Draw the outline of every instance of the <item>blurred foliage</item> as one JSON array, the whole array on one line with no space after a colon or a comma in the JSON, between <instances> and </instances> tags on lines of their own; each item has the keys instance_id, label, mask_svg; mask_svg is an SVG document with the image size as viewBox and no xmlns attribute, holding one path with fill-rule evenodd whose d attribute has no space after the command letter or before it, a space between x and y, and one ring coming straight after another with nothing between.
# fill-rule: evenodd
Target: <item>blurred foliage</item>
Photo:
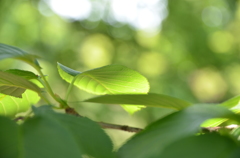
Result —
<instances>
[{"instance_id":1,"label":"blurred foliage","mask_svg":"<svg viewBox=\"0 0 240 158\"><path fill-rule=\"evenodd\" d=\"M166 8L167 15L155 33L149 33L149 30L142 30L136 29L129 24L115 21L108 21L103 19L95 20L87 19L76 20L63 18L55 14L44 0L22 0L14 1L2 0L0 3L0 42L19 47L27 51L38 55L42 57L41 64L55 90L61 95L65 94L67 83L61 80L57 74L56 63L57 61L74 69L81 71L110 64L120 64L138 71L148 78L151 86L151 92L169 95L193 102L221 102L240 93L239 73L240 69L239 57L240 43L240 2L237 0L214 0L198 1L186 0L180 1L168 0ZM148 108L129 117L121 108L107 105L100 106L93 104L84 104L80 103L75 105L80 112L92 119L121 124L125 124L143 127L150 122L171 112L162 109ZM7 60L0 63L0 69L9 69L9 67L27 69L26 65L19 63L14 64L12 60ZM91 96L85 94L75 89L75 93L71 96L71 100L76 101L82 100ZM112 18L110 10L106 5L104 11L104 16ZM91 3L96 3L100 6L104 0L92 0ZM99 14L94 10L91 16Z\"/></svg>"}]
</instances>

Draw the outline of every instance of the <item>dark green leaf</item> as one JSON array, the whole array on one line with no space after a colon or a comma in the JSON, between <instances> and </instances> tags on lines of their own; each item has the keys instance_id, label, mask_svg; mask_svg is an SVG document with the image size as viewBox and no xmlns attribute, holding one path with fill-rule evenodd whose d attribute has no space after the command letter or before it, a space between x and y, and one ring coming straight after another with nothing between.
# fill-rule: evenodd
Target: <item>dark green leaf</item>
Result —
<instances>
[{"instance_id":1,"label":"dark green leaf","mask_svg":"<svg viewBox=\"0 0 240 158\"><path fill-rule=\"evenodd\" d=\"M119 156L123 158L135 157L140 158L154 157L158 157L166 147L176 141L192 135L199 131L201 123L206 120L212 118L224 118L233 119L240 122L240 116L221 106L210 104L201 104L199 105L194 105L175 113L171 114L166 117L155 122L150 125L143 131L137 134L124 145L120 148L119 152Z\"/></svg>"},{"instance_id":2,"label":"dark green leaf","mask_svg":"<svg viewBox=\"0 0 240 158\"><path fill-rule=\"evenodd\" d=\"M45 118L49 122L53 122L55 123L50 127L54 129L54 124L58 125L61 125L61 129L62 128L67 132L63 138L59 138L62 142L68 150L70 149L74 150L70 147L70 144L64 143L65 138L69 139L72 138L74 139L74 143L76 144L78 149L81 153L82 154L86 155L90 155L97 158L110 158L114 157L113 152L112 154L113 147L111 142L109 138L101 128L94 122L86 118L78 117L70 115L64 114L59 114L49 110L48 107L42 107L34 110L37 116L37 117L41 117L41 119ZM41 133L39 133L39 141L41 141L42 140ZM39 147L39 151L44 150L42 149L46 147L41 146L43 147ZM47 137L51 137L51 132L49 132L49 134L45 136ZM61 143L56 140L53 142L57 144ZM56 131L52 133L55 134L60 132ZM56 155L52 157L59 157ZM32 157L34 157L33 154ZM49 148L50 150L50 145ZM67 156L70 157L72 156Z\"/></svg>"},{"instance_id":3,"label":"dark green leaf","mask_svg":"<svg viewBox=\"0 0 240 158\"><path fill-rule=\"evenodd\" d=\"M2 116L0 116L0 153L0 157L3 158L16 158L20 157L19 152L19 151L21 148L21 146L19 136L19 128L15 122L9 119Z\"/></svg>"},{"instance_id":4,"label":"dark green leaf","mask_svg":"<svg viewBox=\"0 0 240 158\"><path fill-rule=\"evenodd\" d=\"M178 158L176 157L183 158L225 158L230 157L230 156L237 148L237 146L233 140L228 137L224 136L221 136L217 134L204 134L206 135L195 136L191 136L177 141L166 147L162 154L158 155L158 157L165 158Z\"/></svg>"},{"instance_id":5,"label":"dark green leaf","mask_svg":"<svg viewBox=\"0 0 240 158\"><path fill-rule=\"evenodd\" d=\"M79 149L75 139L69 132L68 129L64 128L59 122L54 119L44 116L37 116L27 121L21 127L24 147L24 151L21 151L25 154L25 158L55 158L53 157L60 158L67 158L65 157L77 158L81 157L81 152Z\"/></svg>"},{"instance_id":6,"label":"dark green leaf","mask_svg":"<svg viewBox=\"0 0 240 158\"><path fill-rule=\"evenodd\" d=\"M39 66L39 65L36 59L37 57L36 55L32 55L27 53L24 51L16 47L7 45L5 44L0 43L0 60L7 58L13 58L24 61L27 63L33 64Z\"/></svg>"},{"instance_id":7,"label":"dark green leaf","mask_svg":"<svg viewBox=\"0 0 240 158\"><path fill-rule=\"evenodd\" d=\"M85 100L84 102L90 102L108 104L121 104L144 105L154 107L158 107L169 108L179 110L187 107L191 105L192 104L188 102L180 99L169 96L164 95L160 94L155 94L149 93L151 94L144 94L124 95L111 95L101 96Z\"/></svg>"},{"instance_id":8,"label":"dark green leaf","mask_svg":"<svg viewBox=\"0 0 240 158\"><path fill-rule=\"evenodd\" d=\"M11 69L4 71L10 73L11 73L15 75L20 76L28 80L33 79L38 79L38 76L32 72L18 69Z\"/></svg>"},{"instance_id":9,"label":"dark green leaf","mask_svg":"<svg viewBox=\"0 0 240 158\"><path fill-rule=\"evenodd\" d=\"M5 95L10 95L16 97L21 97L21 94L27 89L29 89L38 93L42 92L41 91L41 89L34 84L27 80L23 78L13 74L5 72L0 71L0 93L7 94Z\"/></svg>"},{"instance_id":10,"label":"dark green leaf","mask_svg":"<svg viewBox=\"0 0 240 158\"><path fill-rule=\"evenodd\" d=\"M58 114L53 112L49 107L44 106L42 107L33 109L35 113L36 113L34 117L29 119L22 124L18 127L15 122L1 116L0 117L0 126L1 124L0 133L0 157L7 158L56 158L79 158L83 156L90 156L98 158L115 158L113 151L112 153L112 148L111 141L102 129L97 124L90 120L86 118L82 118L65 114Z\"/></svg>"}]
</instances>

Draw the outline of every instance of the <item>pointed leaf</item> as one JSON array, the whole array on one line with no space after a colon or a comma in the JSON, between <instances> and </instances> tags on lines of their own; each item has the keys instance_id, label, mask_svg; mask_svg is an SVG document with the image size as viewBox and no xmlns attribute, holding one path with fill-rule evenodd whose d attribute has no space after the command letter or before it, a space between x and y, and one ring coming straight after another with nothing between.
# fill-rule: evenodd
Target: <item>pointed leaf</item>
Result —
<instances>
[{"instance_id":1,"label":"pointed leaf","mask_svg":"<svg viewBox=\"0 0 240 158\"><path fill-rule=\"evenodd\" d=\"M234 97L222 103L221 102L221 106L223 106L231 110L236 113L239 113L240 111L240 96L235 96L237 97ZM218 126L223 123L227 121L229 119L215 118L213 119L211 119L204 122L201 126L204 127L214 127Z\"/></svg>"},{"instance_id":2,"label":"pointed leaf","mask_svg":"<svg viewBox=\"0 0 240 158\"><path fill-rule=\"evenodd\" d=\"M58 67L59 73L63 79L70 83L74 80L74 85L81 89L82 89L88 92L101 95L106 94L123 94L125 93L130 94L128 93L136 94L147 93L149 90L149 84L146 78L135 71L123 66L119 65L110 65L95 69L90 70L83 72L82 73L71 69L59 63L58 62Z\"/></svg>"},{"instance_id":3,"label":"pointed leaf","mask_svg":"<svg viewBox=\"0 0 240 158\"><path fill-rule=\"evenodd\" d=\"M13 74L5 72L0 71L0 93L17 97L21 97L21 93L22 93L26 90L24 89L29 89L34 91L38 93L42 92L41 91L41 89L34 84L27 80L23 78Z\"/></svg>"},{"instance_id":4,"label":"pointed leaf","mask_svg":"<svg viewBox=\"0 0 240 158\"><path fill-rule=\"evenodd\" d=\"M32 72L30 71L23 70L17 69L11 69L4 71L15 75L20 76L28 80L33 79L38 79L38 76Z\"/></svg>"},{"instance_id":5,"label":"pointed leaf","mask_svg":"<svg viewBox=\"0 0 240 158\"><path fill-rule=\"evenodd\" d=\"M28 63L34 64L38 66L39 66L39 65L36 59L37 57L38 56L29 54L22 50L16 47L0 43L0 60L7 58L13 58L24 61Z\"/></svg>"},{"instance_id":6,"label":"pointed leaf","mask_svg":"<svg viewBox=\"0 0 240 158\"><path fill-rule=\"evenodd\" d=\"M236 150L238 146L237 145L233 140L228 137L219 135L215 133L211 133L213 134L208 134L197 136L191 136L180 140L175 142L170 145L164 150L162 154L158 155L158 157L163 158L173 158L177 157L182 158L224 158L230 157L235 150Z\"/></svg>"},{"instance_id":7,"label":"pointed leaf","mask_svg":"<svg viewBox=\"0 0 240 158\"><path fill-rule=\"evenodd\" d=\"M70 83L74 82L73 84L79 88L86 91L91 93L100 95L107 94L144 94L148 93L149 89L149 84L146 78L137 72L124 66L118 65L110 65L90 70L83 72L82 73L75 70L69 68L59 63L58 64L58 70L61 77L65 80ZM138 110L143 106L132 106L124 105L123 108L131 114Z\"/></svg>"},{"instance_id":8,"label":"pointed leaf","mask_svg":"<svg viewBox=\"0 0 240 158\"><path fill-rule=\"evenodd\" d=\"M38 108L34 108L34 112L35 112L37 117L41 117L41 119L46 119L46 123L48 122L52 122L53 126L60 125L66 132L65 136L59 137L58 140L56 136L55 144L62 144L60 142L56 143L56 141L62 141L63 144L68 151L77 150L75 149L69 148L70 144L65 143L64 138L68 139L72 139L73 137L74 142L81 154L88 155L98 158L110 158L114 157L114 154L112 153L113 147L111 142L109 138L105 133L100 127L99 125L92 121L86 118L73 116L72 115L55 113L48 107L42 107ZM43 149L47 149L51 150L51 145L48 147L45 145L40 146L40 143L39 146L35 148L42 152ZM31 143L34 143L32 144L39 142L41 143L42 139L42 133L36 129L38 133L39 140ZM54 133L46 135L46 140L48 137L52 137L52 135L56 135L55 136L59 133L60 129L56 129ZM43 141L44 145L47 142ZM53 156L51 157L57 157L57 155ZM70 156L65 156L68 157L72 157ZM30 145L29 143L29 147L30 149ZM29 140L31 140L30 137ZM32 157L34 157L33 154ZM51 129L53 128L52 126Z\"/></svg>"},{"instance_id":9,"label":"pointed leaf","mask_svg":"<svg viewBox=\"0 0 240 158\"><path fill-rule=\"evenodd\" d=\"M188 102L180 99L169 96L158 94L148 93L150 94L145 94L123 95L109 95L101 96L85 100L84 102L90 102L108 104L121 104L144 105L152 107L158 107L169 108L173 109L180 110L187 107L191 105L192 104Z\"/></svg>"},{"instance_id":10,"label":"pointed leaf","mask_svg":"<svg viewBox=\"0 0 240 158\"><path fill-rule=\"evenodd\" d=\"M13 117L18 113L27 111L31 106L36 104L40 99L40 98L37 93L34 92L30 90L27 90L22 94L22 98L18 98L7 95L0 94L0 115L4 115L6 116Z\"/></svg>"},{"instance_id":11,"label":"pointed leaf","mask_svg":"<svg viewBox=\"0 0 240 158\"><path fill-rule=\"evenodd\" d=\"M119 153L119 157L124 158L135 157L139 158L154 157L159 157L159 156L167 146L179 140L192 135L198 132L202 123L206 120L212 118L224 118L233 119L240 122L240 116L221 106L209 104L202 104L198 105L194 105L175 113L171 114L166 117L155 122L150 125L143 131L137 134L124 145L120 148Z\"/></svg>"}]
</instances>

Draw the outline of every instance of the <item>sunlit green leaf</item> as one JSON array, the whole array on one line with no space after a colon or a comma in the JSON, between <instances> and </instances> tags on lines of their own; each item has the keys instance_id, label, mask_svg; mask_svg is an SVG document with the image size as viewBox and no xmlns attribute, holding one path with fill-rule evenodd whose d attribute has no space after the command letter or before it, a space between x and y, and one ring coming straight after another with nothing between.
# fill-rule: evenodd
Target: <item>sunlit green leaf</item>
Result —
<instances>
[{"instance_id":1,"label":"sunlit green leaf","mask_svg":"<svg viewBox=\"0 0 240 158\"><path fill-rule=\"evenodd\" d=\"M230 109L231 108L235 107L236 106L240 103L240 96L235 96L237 97L234 97L220 104ZM239 108L240 110L240 107Z\"/></svg>"},{"instance_id":2,"label":"sunlit green leaf","mask_svg":"<svg viewBox=\"0 0 240 158\"><path fill-rule=\"evenodd\" d=\"M240 122L240 116L221 106L209 104L197 104L199 105L194 105L169 115L166 117L155 122L150 125L143 131L137 134L124 145L120 148L119 153L119 157L125 158L134 157L140 158L153 157L157 157L164 151L165 147L179 140L192 135L196 134L200 129L200 125L206 120L212 118L224 118L233 119Z\"/></svg>"},{"instance_id":3,"label":"sunlit green leaf","mask_svg":"<svg viewBox=\"0 0 240 158\"><path fill-rule=\"evenodd\" d=\"M110 65L90 70L83 72L79 72L75 70L69 68L59 63L58 64L58 69L59 73L63 79L70 83L74 81L74 85L81 89L86 91L92 93L100 95L107 94L144 94L148 93L149 89L149 84L146 78L137 72L124 66L118 65ZM139 110L139 106L132 106L125 105L125 110L129 110L127 111L132 112Z\"/></svg>"},{"instance_id":4,"label":"sunlit green leaf","mask_svg":"<svg viewBox=\"0 0 240 158\"><path fill-rule=\"evenodd\" d=\"M224 136L221 136L215 133L211 134L207 134L198 136L191 136L177 141L166 147L162 154L158 155L158 157L163 158L178 158L176 157L183 158L225 158L230 157L235 150L237 149L237 145L233 140L228 137Z\"/></svg>"},{"instance_id":5,"label":"sunlit green leaf","mask_svg":"<svg viewBox=\"0 0 240 158\"><path fill-rule=\"evenodd\" d=\"M149 84L145 77L141 75L137 72L124 66L118 65L112 65L106 66L99 68L90 70L83 72L82 73L71 69L59 63L58 62L58 67L59 73L63 79L70 83L71 83L74 78L74 84L79 88L91 93L103 95L104 94L121 94L128 93L136 94L147 93L149 90Z\"/></svg>"},{"instance_id":6,"label":"sunlit green leaf","mask_svg":"<svg viewBox=\"0 0 240 158\"><path fill-rule=\"evenodd\" d=\"M41 89L31 82L23 78L13 74L5 72L0 71L0 93L7 94L5 95L10 95L16 97L21 97L21 94L27 89L33 90L34 91L38 93L42 92L41 91Z\"/></svg>"},{"instance_id":7,"label":"sunlit green leaf","mask_svg":"<svg viewBox=\"0 0 240 158\"><path fill-rule=\"evenodd\" d=\"M14 97L8 95L0 94L0 115L3 115L12 117L16 115L18 113L27 111L31 106L37 103L40 99L40 98L37 93L34 92L30 90L27 90L22 94L22 98L18 98Z\"/></svg>"},{"instance_id":8,"label":"sunlit green leaf","mask_svg":"<svg viewBox=\"0 0 240 158\"><path fill-rule=\"evenodd\" d=\"M10 73L11 73L15 75L20 76L28 80L33 79L38 79L38 76L32 72L30 71L23 70L17 69L11 69L4 71Z\"/></svg>"},{"instance_id":9,"label":"sunlit green leaf","mask_svg":"<svg viewBox=\"0 0 240 158\"><path fill-rule=\"evenodd\" d=\"M240 111L240 96L235 96L237 97L234 97L220 104L220 105L225 107L231 110L236 113L239 113ZM201 126L204 127L214 127L219 125L227 121L229 119L215 118L214 119L210 119L204 122Z\"/></svg>"},{"instance_id":10,"label":"sunlit green leaf","mask_svg":"<svg viewBox=\"0 0 240 158\"><path fill-rule=\"evenodd\" d=\"M151 94L144 94L124 95L110 95L100 96L93 98L85 100L84 102L90 102L108 104L121 104L144 105L152 107L158 107L169 108L173 109L180 110L187 107L191 105L192 104L188 102L180 99L169 96L164 95L160 94L155 94L149 93Z\"/></svg>"},{"instance_id":11,"label":"sunlit green leaf","mask_svg":"<svg viewBox=\"0 0 240 158\"><path fill-rule=\"evenodd\" d=\"M39 66L39 65L36 59L37 57L38 56L29 54L22 50L16 47L0 43L0 60L7 58L14 58L20 60L21 60L27 63L34 64L37 66Z\"/></svg>"}]
</instances>

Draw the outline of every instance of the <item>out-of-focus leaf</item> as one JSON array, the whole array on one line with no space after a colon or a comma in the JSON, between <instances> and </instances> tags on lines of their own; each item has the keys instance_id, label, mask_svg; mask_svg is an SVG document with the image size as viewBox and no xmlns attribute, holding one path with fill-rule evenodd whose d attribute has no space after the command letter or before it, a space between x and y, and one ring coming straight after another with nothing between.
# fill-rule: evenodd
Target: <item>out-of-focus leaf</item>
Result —
<instances>
[{"instance_id":1,"label":"out-of-focus leaf","mask_svg":"<svg viewBox=\"0 0 240 158\"><path fill-rule=\"evenodd\" d=\"M39 58L35 55L29 54L22 50L16 47L0 43L0 60L7 58L13 58L24 61L24 62L36 65L36 66L40 67L36 59L37 58Z\"/></svg>"},{"instance_id":2,"label":"out-of-focus leaf","mask_svg":"<svg viewBox=\"0 0 240 158\"><path fill-rule=\"evenodd\" d=\"M239 113L240 111L240 96L235 96L237 97L234 97L220 104L220 105L225 107L231 110L236 113ZM229 119L217 118L213 118L215 119L210 119L204 122L201 126L204 127L214 127L219 125L228 120Z\"/></svg>"},{"instance_id":3,"label":"out-of-focus leaf","mask_svg":"<svg viewBox=\"0 0 240 158\"><path fill-rule=\"evenodd\" d=\"M11 117L15 116L18 113L27 111L31 106L32 105L36 104L40 99L40 98L37 93L34 92L30 90L27 90L22 94L22 98L18 98L14 97L8 95L0 94L0 115L3 115Z\"/></svg>"},{"instance_id":4,"label":"out-of-focus leaf","mask_svg":"<svg viewBox=\"0 0 240 158\"><path fill-rule=\"evenodd\" d=\"M233 140L228 137L219 135L214 133L215 134L208 134L197 136L191 136L177 141L166 147L162 154L158 155L158 157L165 158L177 158L175 157L184 158L225 158L230 157L235 150L237 149L237 145Z\"/></svg>"},{"instance_id":5,"label":"out-of-focus leaf","mask_svg":"<svg viewBox=\"0 0 240 158\"><path fill-rule=\"evenodd\" d=\"M203 123L201 126L202 127L215 127L219 125L228 120L229 119L223 118L215 118L207 120L204 122Z\"/></svg>"},{"instance_id":6,"label":"out-of-focus leaf","mask_svg":"<svg viewBox=\"0 0 240 158\"><path fill-rule=\"evenodd\" d=\"M22 93L27 89L29 89L38 93L42 92L41 91L41 89L34 84L27 80L23 78L13 74L5 72L0 71L0 93L7 94L5 95L10 95L15 97L19 97L21 98Z\"/></svg>"},{"instance_id":7,"label":"out-of-focus leaf","mask_svg":"<svg viewBox=\"0 0 240 158\"><path fill-rule=\"evenodd\" d=\"M74 158L81 157L81 155L89 155L98 158L110 158L114 157L112 144L109 138L101 128L94 122L86 118L82 118L66 114L55 113L48 107L43 106L39 108L33 108L36 115L34 119L30 120L23 125L24 132L27 132L24 136L24 140L26 145L25 148L27 149L26 154L28 158L35 157L33 158L48 157L50 158L55 157L64 158L69 157ZM39 152L42 154L38 156Z\"/></svg>"},{"instance_id":8,"label":"out-of-focus leaf","mask_svg":"<svg viewBox=\"0 0 240 158\"><path fill-rule=\"evenodd\" d=\"M206 120L212 118L224 118L233 119L240 122L240 116L221 106L209 104L197 104L199 105L194 105L175 113L171 114L166 117L155 122L150 125L143 131L137 134L124 145L120 149L118 153L120 157L124 158L133 157L141 158L152 157L159 157L159 156L167 146L179 140L192 135L198 132L202 123Z\"/></svg>"},{"instance_id":9,"label":"out-of-focus leaf","mask_svg":"<svg viewBox=\"0 0 240 158\"><path fill-rule=\"evenodd\" d=\"M30 71L23 70L17 69L11 69L4 71L10 73L11 73L15 75L20 76L28 80L33 79L38 79L38 76L32 72Z\"/></svg>"},{"instance_id":10,"label":"out-of-focus leaf","mask_svg":"<svg viewBox=\"0 0 240 158\"><path fill-rule=\"evenodd\" d=\"M10 95L15 97L22 98L22 93L24 93L26 89L21 88L17 87L4 86L0 86L0 93Z\"/></svg>"},{"instance_id":11,"label":"out-of-focus leaf","mask_svg":"<svg viewBox=\"0 0 240 158\"><path fill-rule=\"evenodd\" d=\"M226 107L230 109L235 107L236 106L240 103L240 96L235 96L237 97L234 97L222 103L221 104L221 105ZM240 107L239 108L240 110Z\"/></svg>"},{"instance_id":12,"label":"out-of-focus leaf","mask_svg":"<svg viewBox=\"0 0 240 158\"><path fill-rule=\"evenodd\" d=\"M86 118L82 118L66 114L62 114L54 113L51 108L47 106L44 106L39 108L34 108L35 116L27 120L21 125L17 126L15 122L4 117L0 116L0 122L1 126L0 131L0 157L7 158L14 158L18 157L25 158L71 158L79 158L83 156L87 157L106 158L114 158L116 154L112 152L112 146L111 142L109 138L101 128L94 122Z\"/></svg>"},{"instance_id":13,"label":"out-of-focus leaf","mask_svg":"<svg viewBox=\"0 0 240 158\"><path fill-rule=\"evenodd\" d=\"M150 94L142 94L126 95L128 94L120 95L110 95L100 96L93 98L85 100L84 102L90 102L108 104L121 104L144 105L152 107L158 107L169 108L173 109L180 110L187 107L191 105L192 104L188 102L180 99L165 95L149 93Z\"/></svg>"},{"instance_id":14,"label":"out-of-focus leaf","mask_svg":"<svg viewBox=\"0 0 240 158\"><path fill-rule=\"evenodd\" d=\"M0 127L1 125L0 132L0 152L0 157L3 158L15 158L20 157L19 152L19 151L21 144L19 143L20 141L18 135L19 137L19 128L15 122L9 119L2 116L0 116Z\"/></svg>"},{"instance_id":15,"label":"out-of-focus leaf","mask_svg":"<svg viewBox=\"0 0 240 158\"><path fill-rule=\"evenodd\" d=\"M73 84L79 88L88 92L100 95L109 94L144 94L148 93L149 89L149 84L146 78L137 72L124 66L118 65L110 65L90 70L83 72L82 73L75 70L69 68L59 63L58 64L58 70L61 77L65 80L70 83L74 82ZM130 109L129 112L139 110L139 106L137 107L125 105L125 107L127 106L126 110Z\"/></svg>"}]
</instances>

